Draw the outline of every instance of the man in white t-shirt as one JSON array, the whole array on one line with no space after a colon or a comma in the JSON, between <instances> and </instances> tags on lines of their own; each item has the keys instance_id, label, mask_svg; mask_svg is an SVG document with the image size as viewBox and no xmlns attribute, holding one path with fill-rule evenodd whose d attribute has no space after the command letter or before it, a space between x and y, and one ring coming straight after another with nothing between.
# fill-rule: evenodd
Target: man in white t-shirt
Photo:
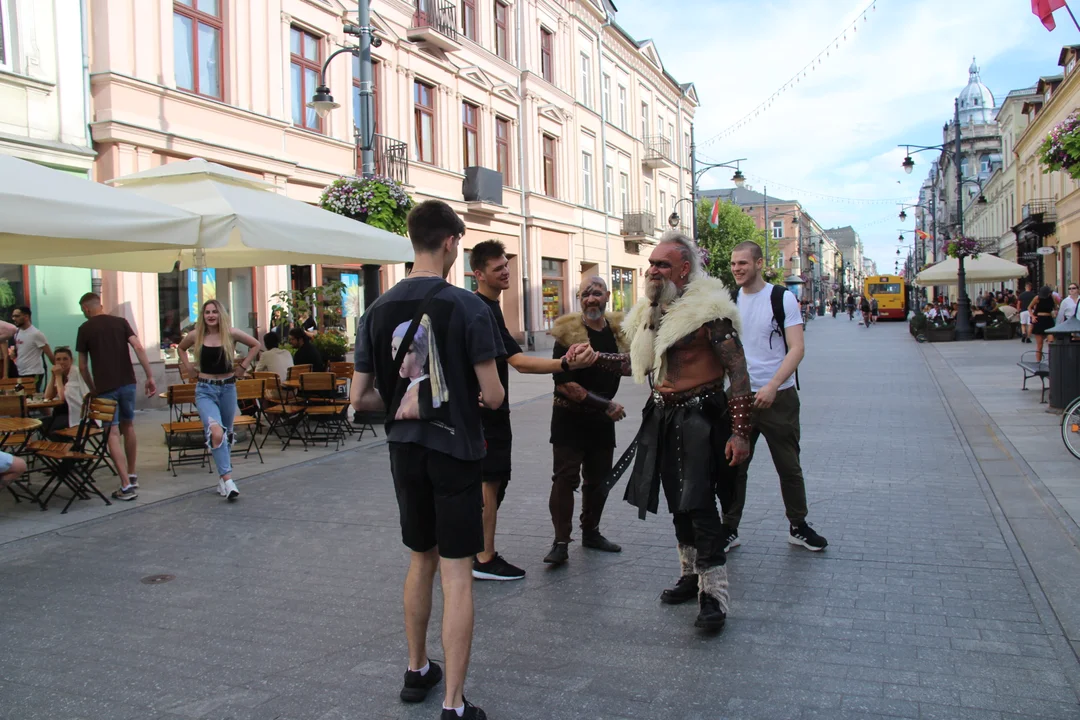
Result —
<instances>
[{"instance_id":1,"label":"man in white t-shirt","mask_svg":"<svg viewBox=\"0 0 1080 720\"><path fill-rule=\"evenodd\" d=\"M724 509L725 548L729 550L739 545L738 528L745 502L748 470L758 437L764 435L777 470L789 525L789 543L819 552L829 544L805 521L808 512L804 480L800 460L800 402L796 386L795 372L804 355L804 333L798 300L788 290L765 283L762 274L764 260L760 246L753 242L742 242L732 250L731 269L739 287L738 302L742 327L740 335L750 377L751 389L755 394L751 415L750 457L738 470L732 499ZM774 312L774 292L782 305L782 312ZM782 318L782 327L778 327L775 318Z\"/></svg>"},{"instance_id":2,"label":"man in white t-shirt","mask_svg":"<svg viewBox=\"0 0 1080 720\"><path fill-rule=\"evenodd\" d=\"M36 381L36 388L41 390L41 380L45 373L44 356L48 357L50 364L55 364L53 353L44 334L37 328L32 325L31 309L26 306L16 307L12 314L12 319L18 330L14 337L13 350L17 371L19 377L34 377Z\"/></svg>"},{"instance_id":3,"label":"man in white t-shirt","mask_svg":"<svg viewBox=\"0 0 1080 720\"><path fill-rule=\"evenodd\" d=\"M280 336L275 332L271 331L264 335L263 342L265 349L260 355L255 370L259 371L276 373L282 381L287 379L288 369L293 366L293 357L289 351L279 347L280 343Z\"/></svg>"}]
</instances>

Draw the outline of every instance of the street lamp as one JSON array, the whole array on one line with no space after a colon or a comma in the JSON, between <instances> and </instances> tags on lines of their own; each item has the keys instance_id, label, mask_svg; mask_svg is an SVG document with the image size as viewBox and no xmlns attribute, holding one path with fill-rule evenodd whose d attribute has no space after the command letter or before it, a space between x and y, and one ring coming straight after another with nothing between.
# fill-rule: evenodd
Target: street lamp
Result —
<instances>
[{"instance_id":1,"label":"street lamp","mask_svg":"<svg viewBox=\"0 0 1080 720\"><path fill-rule=\"evenodd\" d=\"M694 207L694 201L688 198L682 198L675 202L671 213L666 220L672 229L675 229L679 226L681 219L676 210L683 202L691 203L692 207L691 213L696 214L696 207ZM695 236L695 241L698 241Z\"/></svg>"},{"instance_id":2,"label":"street lamp","mask_svg":"<svg viewBox=\"0 0 1080 720\"><path fill-rule=\"evenodd\" d=\"M307 106L314 109L320 119L325 118L329 112L340 107L339 103L335 102L333 97L330 93L330 89L324 85L319 85Z\"/></svg>"},{"instance_id":3,"label":"street lamp","mask_svg":"<svg viewBox=\"0 0 1080 720\"><path fill-rule=\"evenodd\" d=\"M739 167L739 163L747 159L741 158L725 162L704 164L699 168L696 156L695 131L691 123L691 141L690 150L692 187L691 192L691 201L693 206L692 217L692 231L696 242L698 234L697 213L699 179L704 173L716 168L724 167L735 170L731 180L739 189L745 185L745 177Z\"/></svg>"}]
</instances>

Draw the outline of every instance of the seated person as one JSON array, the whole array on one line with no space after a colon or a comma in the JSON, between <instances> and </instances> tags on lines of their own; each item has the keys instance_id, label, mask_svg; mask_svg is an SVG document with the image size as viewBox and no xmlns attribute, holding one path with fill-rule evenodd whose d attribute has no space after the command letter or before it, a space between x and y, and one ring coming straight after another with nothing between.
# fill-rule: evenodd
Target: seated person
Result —
<instances>
[{"instance_id":1,"label":"seated person","mask_svg":"<svg viewBox=\"0 0 1080 720\"><path fill-rule=\"evenodd\" d=\"M288 369L294 365L293 355L287 350L280 347L280 337L278 333L272 331L263 335L263 343L266 349L261 352L255 370L262 372L274 372L282 381L287 378Z\"/></svg>"},{"instance_id":2,"label":"seated person","mask_svg":"<svg viewBox=\"0 0 1080 720\"><path fill-rule=\"evenodd\" d=\"M303 329L293 327L289 333L289 341L291 346L296 349L293 358L293 365L305 365L310 364L313 372L326 372L326 365L319 352Z\"/></svg>"},{"instance_id":3,"label":"seated person","mask_svg":"<svg viewBox=\"0 0 1080 720\"><path fill-rule=\"evenodd\" d=\"M61 400L65 403L53 409L52 416L43 421L42 435L51 439L51 434L60 429L77 426L81 419L83 401L88 392L80 373L73 366L73 356L69 347L61 346L54 350L55 364L52 369L50 380L44 395L46 400Z\"/></svg>"}]
</instances>

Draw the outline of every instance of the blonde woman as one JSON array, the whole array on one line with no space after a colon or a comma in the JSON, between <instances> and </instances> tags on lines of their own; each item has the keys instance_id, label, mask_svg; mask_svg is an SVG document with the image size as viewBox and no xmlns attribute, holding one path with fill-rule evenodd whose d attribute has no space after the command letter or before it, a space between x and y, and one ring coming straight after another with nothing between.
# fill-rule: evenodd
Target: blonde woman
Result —
<instances>
[{"instance_id":1,"label":"blonde woman","mask_svg":"<svg viewBox=\"0 0 1080 720\"><path fill-rule=\"evenodd\" d=\"M231 502L237 499L239 493L231 476L231 454L233 420L237 409L235 381L244 376L261 348L260 343L253 337L231 326L228 314L219 301L213 299L205 302L194 330L181 341L178 348L182 372L189 378L197 377L196 405L207 436L207 442L219 475L218 492ZM238 364L233 364L234 346L238 342L249 347L248 356ZM193 368L186 351L193 347L198 369Z\"/></svg>"}]
</instances>

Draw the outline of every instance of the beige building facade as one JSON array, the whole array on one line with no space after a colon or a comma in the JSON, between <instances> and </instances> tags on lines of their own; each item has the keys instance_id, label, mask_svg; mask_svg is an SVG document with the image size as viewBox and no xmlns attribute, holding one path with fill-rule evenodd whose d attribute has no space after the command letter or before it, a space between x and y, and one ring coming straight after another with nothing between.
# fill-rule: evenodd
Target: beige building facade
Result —
<instances>
[{"instance_id":1,"label":"beige building facade","mask_svg":"<svg viewBox=\"0 0 1080 720\"><path fill-rule=\"evenodd\" d=\"M665 70L653 44L637 42L615 22L612 6L590 0L416 0L372 0L372 23L381 45L373 50L376 124L376 172L400 179L413 199L439 198L451 204L467 222L462 254L449 279L458 286L473 287L466 252L477 242L494 238L506 244L513 280L502 306L511 332L543 347L554 318L576 307L576 290L582 276L601 275L611 283L615 308L627 308L641 294L648 255L678 199L690 196L688 145L697 101L693 85L677 83ZM358 70L347 52L327 66L326 83L342 107L321 118L306 105L318 84L323 62L334 51L352 43L342 24L356 21L355 3L324 0L89 0L92 128L98 181L194 157L221 163L277 185L287 196L313 203L333 178L356 173L355 124ZM194 273L145 274L104 272L102 289L109 307L123 306L159 363L190 317ZM249 267L217 271L204 280L230 309L235 324L252 332L264 332L274 292L340 279L352 285L364 282L360 266ZM467 167L501 172L501 191L467 198L462 190ZM383 291L406 275L404 265L380 269Z\"/></svg>"}]
</instances>

